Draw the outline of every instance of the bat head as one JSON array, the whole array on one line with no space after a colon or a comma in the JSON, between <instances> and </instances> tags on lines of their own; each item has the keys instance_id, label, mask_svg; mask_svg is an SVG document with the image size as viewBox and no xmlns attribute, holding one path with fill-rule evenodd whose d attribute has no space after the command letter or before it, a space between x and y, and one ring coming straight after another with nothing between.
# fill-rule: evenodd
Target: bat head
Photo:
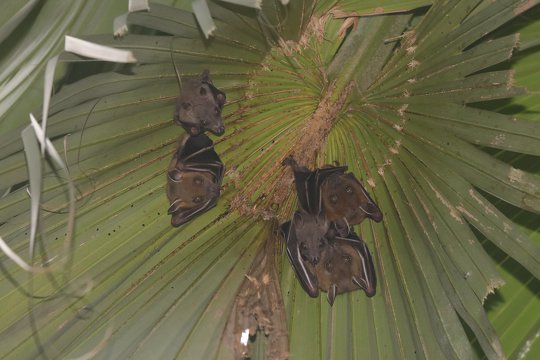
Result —
<instances>
[{"instance_id":1,"label":"bat head","mask_svg":"<svg viewBox=\"0 0 540 360\"><path fill-rule=\"evenodd\" d=\"M214 177L210 172L196 171L183 171L176 169L168 171L167 195L170 203L168 213L172 215L171 224L176 227L186 222L194 216L206 209L210 208L212 203L215 204L219 195L219 188L215 181Z\"/></svg>"},{"instance_id":2,"label":"bat head","mask_svg":"<svg viewBox=\"0 0 540 360\"><path fill-rule=\"evenodd\" d=\"M328 302L332 305L337 294L353 291L362 288L368 297L374 296L376 287L376 281L374 267L371 256L367 247L363 241L358 239L347 239L330 241L329 245L325 247L321 254L321 261L316 267L316 275L318 280L319 288L327 293Z\"/></svg>"},{"instance_id":3,"label":"bat head","mask_svg":"<svg viewBox=\"0 0 540 360\"><path fill-rule=\"evenodd\" d=\"M343 222L345 218L348 224L360 224L366 217L378 222L382 220L382 213L378 207L358 180L350 173L347 174L333 174L327 177L323 182L320 189L322 206L327 217L330 221L338 223Z\"/></svg>"},{"instance_id":4,"label":"bat head","mask_svg":"<svg viewBox=\"0 0 540 360\"><path fill-rule=\"evenodd\" d=\"M326 244L326 240L325 236L329 228L329 224L326 218L312 215L304 212L295 212L293 219L293 224L296 235L298 245L300 254L303 260L315 265L319 262L321 250L323 249Z\"/></svg>"},{"instance_id":5,"label":"bat head","mask_svg":"<svg viewBox=\"0 0 540 360\"><path fill-rule=\"evenodd\" d=\"M200 78L187 80L183 85L181 93L176 102L176 108L174 114L174 122L184 128L190 135L194 136L198 135L207 130L217 135L222 135L224 132L224 125L221 113L226 100L226 94L214 86L209 77L207 69L205 70Z\"/></svg>"}]
</instances>

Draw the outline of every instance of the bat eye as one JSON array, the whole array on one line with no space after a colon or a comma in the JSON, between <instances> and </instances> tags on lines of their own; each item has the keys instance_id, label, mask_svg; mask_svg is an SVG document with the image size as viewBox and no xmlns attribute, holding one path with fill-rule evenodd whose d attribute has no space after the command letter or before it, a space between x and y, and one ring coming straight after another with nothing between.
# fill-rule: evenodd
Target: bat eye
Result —
<instances>
[{"instance_id":1,"label":"bat eye","mask_svg":"<svg viewBox=\"0 0 540 360\"><path fill-rule=\"evenodd\" d=\"M330 197L330 201L333 203L336 203L338 199L337 195L333 194L335 195L331 195Z\"/></svg>"},{"instance_id":2,"label":"bat eye","mask_svg":"<svg viewBox=\"0 0 540 360\"><path fill-rule=\"evenodd\" d=\"M351 259L352 260L350 256L348 255L343 255L343 261L346 263L351 263Z\"/></svg>"},{"instance_id":3,"label":"bat eye","mask_svg":"<svg viewBox=\"0 0 540 360\"><path fill-rule=\"evenodd\" d=\"M197 196L193 198L193 202L196 203L200 203L202 201L202 197L201 196Z\"/></svg>"},{"instance_id":4,"label":"bat eye","mask_svg":"<svg viewBox=\"0 0 540 360\"><path fill-rule=\"evenodd\" d=\"M333 266L332 262L329 261L325 263L325 267L326 271L331 272L333 271Z\"/></svg>"},{"instance_id":5,"label":"bat eye","mask_svg":"<svg viewBox=\"0 0 540 360\"><path fill-rule=\"evenodd\" d=\"M302 249L300 250L306 251L308 250L307 245L305 243L301 243L300 248Z\"/></svg>"},{"instance_id":6,"label":"bat eye","mask_svg":"<svg viewBox=\"0 0 540 360\"><path fill-rule=\"evenodd\" d=\"M201 185L203 181L202 180L200 177L195 177L197 178L194 178L193 182L195 183L193 184L200 185Z\"/></svg>"},{"instance_id":7,"label":"bat eye","mask_svg":"<svg viewBox=\"0 0 540 360\"><path fill-rule=\"evenodd\" d=\"M348 193L352 193L353 192L351 187L350 186L346 186L345 189L346 192Z\"/></svg>"},{"instance_id":8,"label":"bat eye","mask_svg":"<svg viewBox=\"0 0 540 360\"><path fill-rule=\"evenodd\" d=\"M188 110L190 107L190 103L184 102L183 101L182 106L184 110Z\"/></svg>"},{"instance_id":9,"label":"bat eye","mask_svg":"<svg viewBox=\"0 0 540 360\"><path fill-rule=\"evenodd\" d=\"M205 96L207 93L206 89L203 87L201 87L200 90L200 94L201 96Z\"/></svg>"}]
</instances>

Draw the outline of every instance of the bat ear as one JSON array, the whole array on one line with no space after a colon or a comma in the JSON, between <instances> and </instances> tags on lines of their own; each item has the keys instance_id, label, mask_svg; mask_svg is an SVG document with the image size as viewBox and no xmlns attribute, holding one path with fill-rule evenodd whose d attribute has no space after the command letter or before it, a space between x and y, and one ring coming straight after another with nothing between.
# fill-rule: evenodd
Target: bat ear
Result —
<instances>
[{"instance_id":1,"label":"bat ear","mask_svg":"<svg viewBox=\"0 0 540 360\"><path fill-rule=\"evenodd\" d=\"M333 304L337 294L337 286L336 284L332 284L327 293L327 299L331 307Z\"/></svg>"},{"instance_id":2,"label":"bat ear","mask_svg":"<svg viewBox=\"0 0 540 360\"><path fill-rule=\"evenodd\" d=\"M209 77L209 71L208 69L204 69L201 75L201 80L204 82L210 82L211 84L211 81Z\"/></svg>"},{"instance_id":3,"label":"bat ear","mask_svg":"<svg viewBox=\"0 0 540 360\"><path fill-rule=\"evenodd\" d=\"M216 101L220 104L220 108L221 107L225 104L226 98L225 94L220 92L216 96Z\"/></svg>"},{"instance_id":4,"label":"bat ear","mask_svg":"<svg viewBox=\"0 0 540 360\"><path fill-rule=\"evenodd\" d=\"M293 217L293 221L294 223L299 225L303 225L304 221L303 222L303 218L299 212L298 211L294 213Z\"/></svg>"}]
</instances>

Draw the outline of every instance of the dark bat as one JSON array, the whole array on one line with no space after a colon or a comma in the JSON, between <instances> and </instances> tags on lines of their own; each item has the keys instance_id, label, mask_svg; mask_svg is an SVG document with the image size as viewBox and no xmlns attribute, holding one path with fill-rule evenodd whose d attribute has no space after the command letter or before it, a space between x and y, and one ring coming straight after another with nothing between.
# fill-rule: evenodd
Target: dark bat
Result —
<instances>
[{"instance_id":1,"label":"dark bat","mask_svg":"<svg viewBox=\"0 0 540 360\"><path fill-rule=\"evenodd\" d=\"M287 255L298 278L305 291L312 297L317 297L319 293L318 283L315 268L320 259L321 253L327 243L326 235L329 229L329 222L323 217L314 216L303 211L298 211L294 213L292 220L281 225L281 231L285 239Z\"/></svg>"},{"instance_id":2,"label":"dark bat","mask_svg":"<svg viewBox=\"0 0 540 360\"><path fill-rule=\"evenodd\" d=\"M179 140L177 148L169 165L167 175L167 194L170 204L168 212L172 216L171 224L176 227L188 221L195 216L215 206L219 197L221 184L224 172L224 166L214 149L212 141L206 135L202 134L197 136L185 136Z\"/></svg>"},{"instance_id":3,"label":"dark bat","mask_svg":"<svg viewBox=\"0 0 540 360\"><path fill-rule=\"evenodd\" d=\"M208 130L219 136L224 133L224 125L221 113L226 100L225 93L216 88L210 79L208 70L204 70L199 78L193 78L188 80L183 83L180 95L176 101L176 108L174 114L174 122L184 128L190 135L194 136Z\"/></svg>"},{"instance_id":4,"label":"dark bat","mask_svg":"<svg viewBox=\"0 0 540 360\"><path fill-rule=\"evenodd\" d=\"M365 242L358 237L354 232L351 232L345 237L336 236L328 240L328 244L324 247L321 253L321 261L314 267L319 289L327 293L328 302L333 305L336 295L339 294L352 291L359 289L363 289L368 297L374 296L376 291L376 278L374 266L371 254Z\"/></svg>"},{"instance_id":5,"label":"dark bat","mask_svg":"<svg viewBox=\"0 0 540 360\"><path fill-rule=\"evenodd\" d=\"M350 173L346 173L348 166L327 166L313 171L298 165L293 158L289 157L282 163L293 168L297 193L300 205L307 213L319 215L323 214L330 222L334 222L342 235L346 235L349 231L350 225L360 224L365 218L369 218L377 222L381 222L383 215L379 208L359 181Z\"/></svg>"}]
</instances>

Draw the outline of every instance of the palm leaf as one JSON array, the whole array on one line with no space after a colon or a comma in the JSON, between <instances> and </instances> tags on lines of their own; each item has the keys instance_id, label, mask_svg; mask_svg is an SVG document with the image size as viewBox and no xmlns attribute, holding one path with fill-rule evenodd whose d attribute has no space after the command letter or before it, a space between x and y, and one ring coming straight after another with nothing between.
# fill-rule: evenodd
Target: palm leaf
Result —
<instances>
[{"instance_id":1,"label":"palm leaf","mask_svg":"<svg viewBox=\"0 0 540 360\"><path fill-rule=\"evenodd\" d=\"M526 94L525 89L515 85L514 71L493 68L511 57L518 45L517 35L486 36L537 3L520 1L435 1L429 10L359 19L357 25L326 14L330 7L356 17L374 5L343 1L315 2L305 0L283 4L265 0L261 12L228 4L207 2L216 27L213 38L206 41L186 1L178 9L152 3L149 12L134 12L127 17L133 32L120 40L94 34L85 39L133 51L139 64L101 70L77 80L63 79L51 102L47 135L64 156L78 191L74 255L69 268L54 268L55 258L63 256L67 221L66 180L45 162L39 240L33 265L53 264L50 271L29 275L2 256L2 304L11 311L1 314L2 357L72 357L96 350L101 357L233 358L233 345L222 335L241 284L268 241L276 243L271 218L288 219L296 205L290 175L279 163L290 153L311 166L339 161L367 183L386 217L382 224L364 223L357 229L373 251L379 280L378 295L368 300L360 291L339 296L331 308L323 297L313 300L304 293L283 255L277 264L288 327L290 358L472 358L470 335L488 358L501 358L504 352L497 332L484 312L484 301L504 282L500 270L481 242L482 236L538 279L540 251L523 228L494 199L534 213L539 213L540 184L535 169L523 170L492 154L487 148L537 156L540 142L536 120L495 112L476 103ZM180 130L169 121L178 87L173 61L182 78L196 75L208 67L215 83L227 93L226 135L216 140L216 149L228 169L219 206L175 230L165 215L164 173ZM12 189L0 202L0 236L19 254L27 252L29 220L26 167L19 129L2 134L0 177L3 187ZM390 2L382 8L389 12L408 10L429 2ZM88 65L65 53L60 59L75 61L74 70L83 70ZM259 354L264 346L258 337Z\"/></svg>"}]
</instances>

